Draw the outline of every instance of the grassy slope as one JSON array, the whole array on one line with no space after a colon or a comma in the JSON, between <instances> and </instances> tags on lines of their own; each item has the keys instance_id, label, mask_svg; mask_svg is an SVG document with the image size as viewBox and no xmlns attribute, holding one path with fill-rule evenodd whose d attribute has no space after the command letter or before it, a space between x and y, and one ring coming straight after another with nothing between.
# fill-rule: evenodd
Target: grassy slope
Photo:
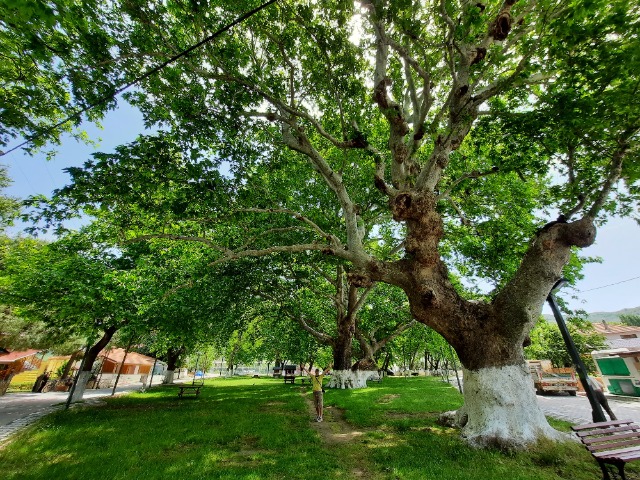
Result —
<instances>
[{"instance_id":1,"label":"grassy slope","mask_svg":"<svg viewBox=\"0 0 640 480\"><path fill-rule=\"evenodd\" d=\"M380 479L534 479L538 480L570 478L576 480L601 478L597 465L579 445L543 445L531 452L514 454L469 449L458 437L458 432L438 426L435 421L439 412L459 407L461 400L456 390L436 379L414 378L389 379L368 389L356 391L327 391L324 402L331 409L344 411L344 417L352 428L364 431L355 441L346 443L325 443L313 428L310 412L303 396L308 390L269 379L213 380L198 398L190 396L178 401L175 387L158 388L146 393L112 399L104 406L77 409L48 416L22 434L0 452L1 478L6 479L170 479L340 479L355 478Z\"/></svg>"}]
</instances>

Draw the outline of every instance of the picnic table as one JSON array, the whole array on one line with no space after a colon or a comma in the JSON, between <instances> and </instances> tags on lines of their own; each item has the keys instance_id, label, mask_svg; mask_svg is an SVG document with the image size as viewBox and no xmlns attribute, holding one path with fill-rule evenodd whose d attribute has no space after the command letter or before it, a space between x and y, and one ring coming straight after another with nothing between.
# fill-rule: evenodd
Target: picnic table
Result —
<instances>
[{"instance_id":1,"label":"picnic table","mask_svg":"<svg viewBox=\"0 0 640 480\"><path fill-rule=\"evenodd\" d=\"M181 385L177 388L179 388L178 397L181 398L186 394L195 394L197 397L200 393L200 389L204 386L201 384L199 385Z\"/></svg>"}]
</instances>

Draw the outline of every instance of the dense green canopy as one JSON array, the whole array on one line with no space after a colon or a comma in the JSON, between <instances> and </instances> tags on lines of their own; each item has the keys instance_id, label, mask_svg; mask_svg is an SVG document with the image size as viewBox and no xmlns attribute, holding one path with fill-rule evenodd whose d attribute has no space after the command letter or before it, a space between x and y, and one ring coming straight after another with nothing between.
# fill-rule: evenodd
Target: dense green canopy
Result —
<instances>
[{"instance_id":1,"label":"dense green canopy","mask_svg":"<svg viewBox=\"0 0 640 480\"><path fill-rule=\"evenodd\" d=\"M298 254L310 265L322 254L346 267L349 288L366 289L383 282L403 290L414 318L437 331L452 345L470 376L515 370L525 382L523 343L555 281L580 271L576 253L595 242L596 227L611 214L636 215L640 113L638 101L640 37L637 5L624 1L505 0L482 3L450 1L370 0L355 3L338 0L323 3L281 0L143 80L128 99L140 108L147 122L163 129L156 137L143 137L111 154L98 154L81 169L72 170L73 184L57 193L53 201L35 200L43 208L34 216L55 221L80 211L110 218L112 237L124 242L155 239L188 241L208 248L207 266L214 272L224 264L248 257ZM108 57L86 65L88 75L107 76L115 72L128 79L142 75L149 67L178 54L257 5L255 1L165 1L159 2L115 2L109 15L88 18L98 31L109 31ZM531 432L550 432L541 415L519 423L514 420L531 408L532 396L487 402L496 392L465 393L466 412L496 408L495 414L469 415L465 431L472 441L532 442ZM512 429L502 429L487 418L512 418ZM473 281L488 281L495 290L480 292ZM80 43L77 51L91 51Z\"/></svg>"}]
</instances>

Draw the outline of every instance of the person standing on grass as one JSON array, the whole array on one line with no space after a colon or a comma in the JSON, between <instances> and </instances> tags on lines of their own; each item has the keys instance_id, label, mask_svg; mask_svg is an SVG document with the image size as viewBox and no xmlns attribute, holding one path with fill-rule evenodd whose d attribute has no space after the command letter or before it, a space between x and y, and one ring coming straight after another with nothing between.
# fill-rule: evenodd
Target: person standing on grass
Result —
<instances>
[{"instance_id":1,"label":"person standing on grass","mask_svg":"<svg viewBox=\"0 0 640 480\"><path fill-rule=\"evenodd\" d=\"M318 368L315 369L315 374L311 374L306 368L302 367L302 371L305 372L306 371L309 376L311 380L314 400L314 404L316 411L317 416L316 419L317 422L323 422L323 391L322 384L324 376L330 371L332 365L326 367L321 374Z\"/></svg>"}]
</instances>

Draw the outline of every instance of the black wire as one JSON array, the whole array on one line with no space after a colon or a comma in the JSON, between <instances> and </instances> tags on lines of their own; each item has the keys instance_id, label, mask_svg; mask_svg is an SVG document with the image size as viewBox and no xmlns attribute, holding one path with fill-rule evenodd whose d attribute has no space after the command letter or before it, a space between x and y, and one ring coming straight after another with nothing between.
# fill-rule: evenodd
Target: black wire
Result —
<instances>
[{"instance_id":1,"label":"black wire","mask_svg":"<svg viewBox=\"0 0 640 480\"><path fill-rule=\"evenodd\" d=\"M244 14L196 44L181 52L173 56L166 61L152 68L139 77L116 90L112 93L101 98L96 102L87 106L72 114L63 120L48 128L43 132L29 137L22 143L5 152L0 152L0 157L12 152L51 132L57 128L97 106L102 104L115 97L137 83L156 73L172 63L196 49L209 42L213 39L267 7L279 0L269 0L256 8Z\"/></svg>"},{"instance_id":2,"label":"black wire","mask_svg":"<svg viewBox=\"0 0 640 480\"><path fill-rule=\"evenodd\" d=\"M581 293L588 292L617 285L619 284L628 282L640 278L640 276L637 276L632 278L624 280L609 284L585 290L580 290L577 292Z\"/></svg>"}]
</instances>

